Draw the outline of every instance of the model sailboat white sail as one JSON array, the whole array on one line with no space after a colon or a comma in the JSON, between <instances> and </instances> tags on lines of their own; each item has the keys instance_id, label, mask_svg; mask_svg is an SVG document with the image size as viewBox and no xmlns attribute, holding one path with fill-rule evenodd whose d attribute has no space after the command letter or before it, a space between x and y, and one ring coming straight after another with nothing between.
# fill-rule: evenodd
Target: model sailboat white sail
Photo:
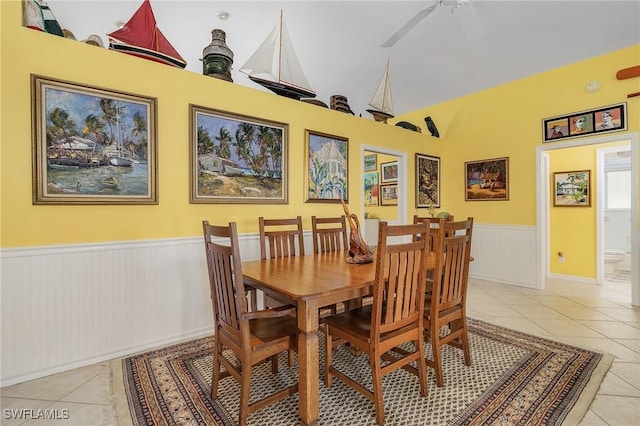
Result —
<instances>
[{"instance_id":1,"label":"model sailboat white sail","mask_svg":"<svg viewBox=\"0 0 640 426\"><path fill-rule=\"evenodd\" d=\"M283 16L281 11L279 26L275 27L266 39L240 70L247 75L253 81L281 96L297 99L304 97L315 97L316 93L311 89L299 62L284 23Z\"/></svg>"},{"instance_id":2,"label":"model sailboat white sail","mask_svg":"<svg viewBox=\"0 0 640 426\"><path fill-rule=\"evenodd\" d=\"M374 109L367 109L367 111L373 115L375 121L386 123L388 118L394 118L394 113L391 92L391 88L389 80L389 62L388 60L386 68L377 89L369 103L369 105Z\"/></svg>"}]
</instances>

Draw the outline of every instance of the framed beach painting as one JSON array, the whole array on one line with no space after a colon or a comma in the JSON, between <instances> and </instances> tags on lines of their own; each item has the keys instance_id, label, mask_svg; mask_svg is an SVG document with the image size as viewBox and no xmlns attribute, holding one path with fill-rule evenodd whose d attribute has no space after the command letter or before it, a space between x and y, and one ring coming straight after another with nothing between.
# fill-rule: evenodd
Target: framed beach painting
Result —
<instances>
[{"instance_id":1,"label":"framed beach painting","mask_svg":"<svg viewBox=\"0 0 640 426\"><path fill-rule=\"evenodd\" d=\"M194 105L190 105L190 203L199 203L288 204L287 170L288 124L227 112Z\"/></svg>"},{"instance_id":2,"label":"framed beach painting","mask_svg":"<svg viewBox=\"0 0 640 426\"><path fill-rule=\"evenodd\" d=\"M398 164L397 160L392 162L381 163L381 183L386 183L397 182L398 176Z\"/></svg>"},{"instance_id":3,"label":"framed beach painting","mask_svg":"<svg viewBox=\"0 0 640 426\"><path fill-rule=\"evenodd\" d=\"M398 184L387 184L385 185L380 185L380 206L398 206Z\"/></svg>"},{"instance_id":4,"label":"framed beach painting","mask_svg":"<svg viewBox=\"0 0 640 426\"><path fill-rule=\"evenodd\" d=\"M440 158L423 154L416 153L416 208L440 208Z\"/></svg>"},{"instance_id":5,"label":"framed beach painting","mask_svg":"<svg viewBox=\"0 0 640 426\"><path fill-rule=\"evenodd\" d=\"M305 134L306 146L306 167L305 192L306 202L320 202L339 203L341 199L348 203L348 139L322 133L306 130Z\"/></svg>"},{"instance_id":6,"label":"framed beach painting","mask_svg":"<svg viewBox=\"0 0 640 426\"><path fill-rule=\"evenodd\" d=\"M157 183L156 98L138 95L59 80L32 74L31 79L32 100L33 204L158 204Z\"/></svg>"},{"instance_id":7,"label":"framed beach painting","mask_svg":"<svg viewBox=\"0 0 640 426\"><path fill-rule=\"evenodd\" d=\"M554 188L553 192L554 196L553 203L554 207L590 207L590 170L582 170L580 171L554 172L554 177L553 182Z\"/></svg>"},{"instance_id":8,"label":"framed beach painting","mask_svg":"<svg viewBox=\"0 0 640 426\"><path fill-rule=\"evenodd\" d=\"M364 203L365 207L372 206L379 206L379 176L378 172L364 172Z\"/></svg>"},{"instance_id":9,"label":"framed beach painting","mask_svg":"<svg viewBox=\"0 0 640 426\"><path fill-rule=\"evenodd\" d=\"M465 162L465 180L466 184L465 193L465 201L503 201L509 199L509 185L508 162L508 157L504 157L477 161Z\"/></svg>"}]
</instances>

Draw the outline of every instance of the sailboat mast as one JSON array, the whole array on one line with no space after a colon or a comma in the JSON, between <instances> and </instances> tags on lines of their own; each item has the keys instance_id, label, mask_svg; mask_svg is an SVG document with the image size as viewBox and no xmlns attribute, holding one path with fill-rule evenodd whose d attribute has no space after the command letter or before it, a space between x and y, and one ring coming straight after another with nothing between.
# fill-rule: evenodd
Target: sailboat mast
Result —
<instances>
[{"instance_id":1,"label":"sailboat mast","mask_svg":"<svg viewBox=\"0 0 640 426\"><path fill-rule=\"evenodd\" d=\"M281 77L280 77L282 66L282 57L283 35L283 11L281 10L280 20L279 33L279 42L278 63L278 74L277 78L278 82L281 82Z\"/></svg>"}]
</instances>

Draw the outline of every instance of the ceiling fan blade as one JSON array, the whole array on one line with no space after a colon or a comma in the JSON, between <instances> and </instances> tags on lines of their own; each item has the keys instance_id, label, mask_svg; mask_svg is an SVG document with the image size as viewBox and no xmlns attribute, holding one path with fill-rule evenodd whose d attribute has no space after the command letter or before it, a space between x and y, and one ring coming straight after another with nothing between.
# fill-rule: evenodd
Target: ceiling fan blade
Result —
<instances>
[{"instance_id":1,"label":"ceiling fan blade","mask_svg":"<svg viewBox=\"0 0 640 426\"><path fill-rule=\"evenodd\" d=\"M437 2L432 5L420 11L415 15L382 44L382 47L390 47L394 45L412 29L423 19L435 10L440 3L441 2Z\"/></svg>"},{"instance_id":2,"label":"ceiling fan blade","mask_svg":"<svg viewBox=\"0 0 640 426\"><path fill-rule=\"evenodd\" d=\"M466 37L471 40L477 40L482 38L487 35L487 31L475 8L471 2L469 2L456 8L454 12L458 16L458 21Z\"/></svg>"}]
</instances>

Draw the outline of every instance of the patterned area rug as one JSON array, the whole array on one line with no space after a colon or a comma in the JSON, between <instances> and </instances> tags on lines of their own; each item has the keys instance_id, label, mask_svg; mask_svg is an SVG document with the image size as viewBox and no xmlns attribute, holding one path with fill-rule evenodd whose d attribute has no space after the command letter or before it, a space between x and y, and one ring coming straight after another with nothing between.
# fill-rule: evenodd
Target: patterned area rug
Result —
<instances>
[{"instance_id":1,"label":"patterned area rug","mask_svg":"<svg viewBox=\"0 0 640 426\"><path fill-rule=\"evenodd\" d=\"M420 397L417 378L401 369L383 378L386 425L494 425L575 425L583 417L612 361L611 356L518 332L481 321L469 319L472 366L465 367L461 351L448 347L444 348L445 387L436 388L434 371L428 368L429 395L425 398ZM213 337L205 337L121 360L122 375L114 375L114 390L121 376L129 408L120 407L119 424L148 425L232 425L237 422L239 390L237 382L229 376L220 382L220 399L213 402L210 397ZM320 379L320 425L375 425L375 411L372 403L336 378L328 389ZM279 375L272 377L269 363L254 368L251 393L252 398L272 389L284 387L297 380L297 364L291 369L287 366L286 355L281 355ZM249 425L277 426L298 424L297 409L298 399L297 395L267 407L249 416ZM366 356L354 357L347 348L341 347L335 353L334 364L359 380L366 380L370 373ZM320 375L324 370L322 336L320 336ZM426 347L430 356L430 345Z\"/></svg>"}]
</instances>

